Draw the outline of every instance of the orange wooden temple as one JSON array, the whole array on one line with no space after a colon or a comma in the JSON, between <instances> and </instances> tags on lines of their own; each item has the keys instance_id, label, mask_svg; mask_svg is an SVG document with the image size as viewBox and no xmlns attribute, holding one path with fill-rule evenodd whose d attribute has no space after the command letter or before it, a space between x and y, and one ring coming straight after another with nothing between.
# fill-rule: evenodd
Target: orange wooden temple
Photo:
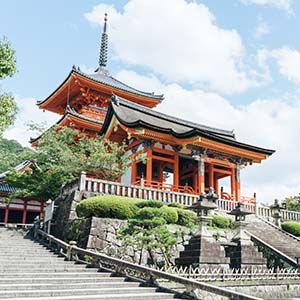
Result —
<instances>
[{"instance_id":1,"label":"orange wooden temple","mask_svg":"<svg viewBox=\"0 0 300 300\"><path fill-rule=\"evenodd\" d=\"M163 96L138 90L123 83L111 76L107 69L107 19L105 15L104 29L102 35L99 63L97 70L91 74L87 74L74 66L65 81L47 98L43 101L38 102L39 108L63 115L57 124L63 126L70 126L77 129L91 137L95 137L99 134L119 143L126 141L127 145L127 153L132 159L131 165L120 180L120 183L142 185L154 188L170 190L185 193L197 194L207 191L211 186L224 199L248 202L252 203L256 201L255 197L247 198L241 196L240 170L246 166L255 163L259 163L271 155L274 151L242 143L237 141L233 131L215 128L179 119L153 110L163 100ZM230 177L230 189L226 192L221 190L218 182L225 177ZM147 158L146 163L135 160L138 155ZM31 143L36 144L38 139L34 139Z\"/></svg>"}]
</instances>

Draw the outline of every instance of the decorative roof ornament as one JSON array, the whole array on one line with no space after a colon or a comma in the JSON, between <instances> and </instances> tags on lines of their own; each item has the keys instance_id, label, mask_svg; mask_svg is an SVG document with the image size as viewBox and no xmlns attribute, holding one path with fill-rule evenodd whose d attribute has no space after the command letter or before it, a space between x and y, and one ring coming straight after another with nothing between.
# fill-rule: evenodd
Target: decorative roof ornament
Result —
<instances>
[{"instance_id":1,"label":"decorative roof ornament","mask_svg":"<svg viewBox=\"0 0 300 300\"><path fill-rule=\"evenodd\" d=\"M108 76L109 74L109 73L106 67L107 67L108 53L108 43L107 24L107 13L105 13L104 20L104 25L101 39L101 43L99 59L99 66L96 71Z\"/></svg>"}]
</instances>

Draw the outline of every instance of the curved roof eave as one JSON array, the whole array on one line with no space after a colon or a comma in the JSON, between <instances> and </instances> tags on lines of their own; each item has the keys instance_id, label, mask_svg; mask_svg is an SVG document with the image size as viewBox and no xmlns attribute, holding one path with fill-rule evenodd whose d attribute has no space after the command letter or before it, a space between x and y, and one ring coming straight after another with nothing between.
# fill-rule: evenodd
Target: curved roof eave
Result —
<instances>
[{"instance_id":1,"label":"curved roof eave","mask_svg":"<svg viewBox=\"0 0 300 300\"><path fill-rule=\"evenodd\" d=\"M56 93L65 85L73 74L77 74L84 77L89 80L91 80L94 82L103 84L113 88L119 89L125 92L133 94L151 99L156 101L160 101L164 100L164 96L162 95L156 95L153 93L149 93L141 91L138 90L125 84L118 80L110 76L109 78L110 78L114 81L120 85L114 85L104 81L98 80L94 78L90 75L83 72L80 69L73 66L71 71L69 73L65 80L45 99L41 101L37 101L37 105L40 106L45 103Z\"/></svg>"}]
</instances>

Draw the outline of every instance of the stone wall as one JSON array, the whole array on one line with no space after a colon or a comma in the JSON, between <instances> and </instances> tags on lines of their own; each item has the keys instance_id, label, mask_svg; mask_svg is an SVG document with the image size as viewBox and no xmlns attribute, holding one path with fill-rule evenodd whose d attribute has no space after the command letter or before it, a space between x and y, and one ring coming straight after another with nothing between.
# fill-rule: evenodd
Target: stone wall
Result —
<instances>
[{"instance_id":1,"label":"stone wall","mask_svg":"<svg viewBox=\"0 0 300 300\"><path fill-rule=\"evenodd\" d=\"M113 257L121 258L131 262L139 263L141 254L140 250L136 249L132 246L123 246L122 241L117 238L118 231L127 226L127 221L111 219L107 219L92 217L92 218L84 220L80 227L79 231L82 233L78 238L79 246L91 250L95 250ZM188 242L191 236L191 233L189 229L181 226L167 225L168 229L175 234L176 232L177 240L177 245L172 248L170 255L170 261L174 263L175 259L184 248L183 244ZM148 254L144 252L141 259L141 264L146 264L148 260ZM163 261L162 254L163 253L157 252L153 254L158 261Z\"/></svg>"},{"instance_id":2,"label":"stone wall","mask_svg":"<svg viewBox=\"0 0 300 300\"><path fill-rule=\"evenodd\" d=\"M240 292L246 294L264 299L276 300L277 299L290 299L294 297L300 297L300 280L292 280L286 281L286 280L267 282L258 281L250 283L233 283L221 284L219 285L234 291Z\"/></svg>"}]
</instances>

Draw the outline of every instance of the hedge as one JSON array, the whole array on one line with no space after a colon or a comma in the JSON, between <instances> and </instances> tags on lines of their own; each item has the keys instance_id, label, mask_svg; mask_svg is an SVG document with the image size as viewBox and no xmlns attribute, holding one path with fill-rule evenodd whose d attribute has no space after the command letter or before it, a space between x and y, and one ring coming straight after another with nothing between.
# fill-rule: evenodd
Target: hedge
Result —
<instances>
[{"instance_id":1,"label":"hedge","mask_svg":"<svg viewBox=\"0 0 300 300\"><path fill-rule=\"evenodd\" d=\"M135 204L140 208L149 207L157 208L160 208L165 205L161 202L156 200L143 200Z\"/></svg>"},{"instance_id":2,"label":"hedge","mask_svg":"<svg viewBox=\"0 0 300 300\"><path fill-rule=\"evenodd\" d=\"M225 229L233 228L232 227L233 220L230 218L218 215L208 215L213 218L212 222L212 226L215 227Z\"/></svg>"},{"instance_id":3,"label":"hedge","mask_svg":"<svg viewBox=\"0 0 300 300\"><path fill-rule=\"evenodd\" d=\"M168 223L166 224L177 224L178 218L177 209L175 208L164 206L160 208L161 213L161 217Z\"/></svg>"},{"instance_id":4,"label":"hedge","mask_svg":"<svg viewBox=\"0 0 300 300\"><path fill-rule=\"evenodd\" d=\"M290 221L288 222L283 222L281 225L283 230L291 234L296 236L300 236L300 222L296 222Z\"/></svg>"},{"instance_id":5,"label":"hedge","mask_svg":"<svg viewBox=\"0 0 300 300\"><path fill-rule=\"evenodd\" d=\"M98 196L87 199L82 201L78 204L76 208L76 212L78 216L86 218L94 216L95 217L109 218L126 220L131 218L137 213L138 209L136 205L140 200L136 199L132 199L124 197L108 195L104 195L102 196Z\"/></svg>"},{"instance_id":6,"label":"hedge","mask_svg":"<svg viewBox=\"0 0 300 300\"><path fill-rule=\"evenodd\" d=\"M179 203L175 202L173 202L169 204L168 207L179 208L179 209L183 209L183 205Z\"/></svg>"},{"instance_id":7,"label":"hedge","mask_svg":"<svg viewBox=\"0 0 300 300\"><path fill-rule=\"evenodd\" d=\"M192 226L196 224L197 224L197 216L195 212L188 210L179 208L177 209L178 219L177 224L183 226L191 227Z\"/></svg>"}]
</instances>

